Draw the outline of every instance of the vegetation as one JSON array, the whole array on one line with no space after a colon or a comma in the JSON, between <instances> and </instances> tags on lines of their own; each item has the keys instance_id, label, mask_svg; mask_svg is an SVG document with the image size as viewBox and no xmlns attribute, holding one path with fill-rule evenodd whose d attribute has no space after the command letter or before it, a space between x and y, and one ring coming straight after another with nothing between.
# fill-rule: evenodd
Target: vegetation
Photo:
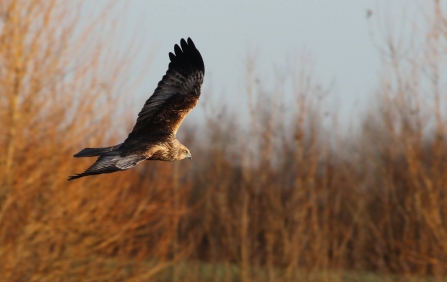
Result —
<instances>
[{"instance_id":1,"label":"vegetation","mask_svg":"<svg viewBox=\"0 0 447 282\"><path fill-rule=\"evenodd\" d=\"M335 113L327 113L329 89L318 83L302 61L272 91L258 82L255 61L250 57L247 63L247 89L249 119L241 118L223 107L207 108L206 125L199 128L183 125L180 138L194 153L194 162L148 162L128 171L67 182L67 176L86 167L91 160L73 160L72 156L79 148L117 143L126 133L113 130L133 123L135 115L118 118L116 111L124 89L131 89L129 53L125 57L114 47L114 6L106 6L104 14L92 15L88 24L78 19L89 10L79 1L35 1L7 0L0 3L0 281L446 281L447 271L447 157L444 77L447 16L443 14L440 1L434 1L427 25L404 53L394 36L387 37L383 57L383 71L374 104L365 115L352 117L362 121L359 131L344 134ZM293 91L294 103L285 94L289 88Z\"/></svg>"}]
</instances>

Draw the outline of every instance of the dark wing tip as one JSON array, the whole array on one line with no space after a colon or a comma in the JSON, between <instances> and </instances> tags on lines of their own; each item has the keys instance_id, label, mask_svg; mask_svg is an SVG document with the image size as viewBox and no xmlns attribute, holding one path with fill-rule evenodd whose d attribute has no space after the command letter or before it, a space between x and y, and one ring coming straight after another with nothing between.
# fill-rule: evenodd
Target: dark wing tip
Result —
<instances>
[{"instance_id":1,"label":"dark wing tip","mask_svg":"<svg viewBox=\"0 0 447 282\"><path fill-rule=\"evenodd\" d=\"M169 53L169 57L173 66L175 65L179 66L183 65L184 66L188 66L203 72L204 74L205 72L204 62L200 53L197 49L191 38L187 37L189 38L186 40L182 38L180 41L180 46L177 44L174 45L174 50L175 56L173 53Z\"/></svg>"},{"instance_id":2,"label":"dark wing tip","mask_svg":"<svg viewBox=\"0 0 447 282\"><path fill-rule=\"evenodd\" d=\"M182 49L176 44L175 43L174 50L175 54L178 58L182 53L183 55Z\"/></svg>"},{"instance_id":3,"label":"dark wing tip","mask_svg":"<svg viewBox=\"0 0 447 282\"><path fill-rule=\"evenodd\" d=\"M72 176L70 176L68 177L68 181L76 179L83 177L83 175L81 174L76 174Z\"/></svg>"},{"instance_id":4,"label":"dark wing tip","mask_svg":"<svg viewBox=\"0 0 447 282\"><path fill-rule=\"evenodd\" d=\"M195 50L196 49L195 45L190 37L188 37L187 41L190 46L191 44L191 48L192 46Z\"/></svg>"},{"instance_id":5,"label":"dark wing tip","mask_svg":"<svg viewBox=\"0 0 447 282\"><path fill-rule=\"evenodd\" d=\"M188 46L185 40L182 38L180 41L180 45L183 50L187 49L188 47Z\"/></svg>"}]
</instances>

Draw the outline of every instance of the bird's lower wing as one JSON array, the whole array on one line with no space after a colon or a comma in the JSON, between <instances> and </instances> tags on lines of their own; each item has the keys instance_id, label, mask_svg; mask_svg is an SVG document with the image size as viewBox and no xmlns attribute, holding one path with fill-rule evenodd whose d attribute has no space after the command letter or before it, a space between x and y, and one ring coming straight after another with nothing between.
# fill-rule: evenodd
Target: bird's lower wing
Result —
<instances>
[{"instance_id":1,"label":"bird's lower wing","mask_svg":"<svg viewBox=\"0 0 447 282\"><path fill-rule=\"evenodd\" d=\"M131 155L123 157L120 156L119 152L111 152L102 155L97 159L95 163L91 166L83 173L74 175L75 176L70 176L68 180L71 180L86 176L92 175L96 175L106 173L111 173L128 169L135 166L140 162L146 159L146 157L142 155Z\"/></svg>"}]
</instances>

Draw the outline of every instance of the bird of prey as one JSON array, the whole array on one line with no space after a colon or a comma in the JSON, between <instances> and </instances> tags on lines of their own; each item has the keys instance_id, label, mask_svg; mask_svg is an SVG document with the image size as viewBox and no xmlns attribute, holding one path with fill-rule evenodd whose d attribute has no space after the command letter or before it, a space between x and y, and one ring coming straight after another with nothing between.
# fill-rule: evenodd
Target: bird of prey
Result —
<instances>
[{"instance_id":1,"label":"bird of prey","mask_svg":"<svg viewBox=\"0 0 447 282\"><path fill-rule=\"evenodd\" d=\"M198 103L205 72L204 62L199 52L190 38L187 41L181 38L180 45L174 45L174 53L169 53L170 61L167 72L159 83L153 94L146 102L139 114L134 128L123 143L113 146L101 148L86 148L77 153L73 157L98 157L95 163L88 168L85 172L68 177L68 181L86 176L109 173L130 169L145 160L151 160L174 161L186 158L193 159L190 150L176 139L176 133L185 117Z\"/></svg>"}]
</instances>

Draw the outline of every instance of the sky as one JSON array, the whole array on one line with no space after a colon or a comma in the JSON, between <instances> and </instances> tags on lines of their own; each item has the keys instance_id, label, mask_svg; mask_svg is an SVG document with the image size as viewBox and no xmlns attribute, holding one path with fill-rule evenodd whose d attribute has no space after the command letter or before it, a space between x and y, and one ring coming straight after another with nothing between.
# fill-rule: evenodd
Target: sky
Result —
<instances>
[{"instance_id":1,"label":"sky","mask_svg":"<svg viewBox=\"0 0 447 282\"><path fill-rule=\"evenodd\" d=\"M223 101L238 111L244 98L243 94L245 82L245 64L248 54L257 54L258 68L264 80L270 80L276 70L283 70L291 58L301 54L306 54L314 64L315 76L325 85L330 86L334 101L343 118L347 118L357 109L365 105L378 86L378 72L381 66L380 55L377 45L381 24L399 15L405 6L410 14L418 11L418 1L359 0L296 0L268 1L264 0L224 1L210 1L200 0L178 1L169 0L159 1L135 0L130 2L127 13L123 14L126 29L131 33L135 33L143 47L141 56L151 54L152 60L145 78L135 97L138 105L142 105L150 95L165 72L169 62L168 53L173 51L173 45L179 42L181 38L192 37L205 62L206 74L203 88L216 97L206 97L214 101ZM191 119L199 119L201 109L191 112ZM367 17L368 10L373 12Z\"/></svg>"}]
</instances>

